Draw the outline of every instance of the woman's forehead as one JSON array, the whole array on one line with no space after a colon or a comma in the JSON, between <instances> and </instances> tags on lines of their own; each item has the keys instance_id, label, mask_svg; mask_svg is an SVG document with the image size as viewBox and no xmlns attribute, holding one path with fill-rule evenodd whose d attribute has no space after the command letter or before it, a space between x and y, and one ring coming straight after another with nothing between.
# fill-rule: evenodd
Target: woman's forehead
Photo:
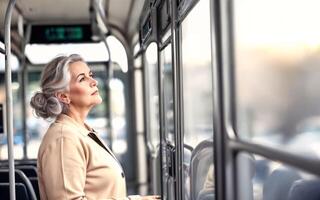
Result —
<instances>
[{"instance_id":1,"label":"woman's forehead","mask_svg":"<svg viewBox=\"0 0 320 200\"><path fill-rule=\"evenodd\" d=\"M85 62L79 61L77 62L75 62L69 65L69 70L72 75L77 75L81 73L89 73L91 71L87 64Z\"/></svg>"}]
</instances>

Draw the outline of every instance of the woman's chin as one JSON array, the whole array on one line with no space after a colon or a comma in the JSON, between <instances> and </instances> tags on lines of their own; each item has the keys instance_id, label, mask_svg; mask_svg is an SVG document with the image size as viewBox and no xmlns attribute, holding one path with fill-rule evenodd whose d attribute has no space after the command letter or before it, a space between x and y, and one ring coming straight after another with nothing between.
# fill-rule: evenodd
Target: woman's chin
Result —
<instances>
[{"instance_id":1,"label":"woman's chin","mask_svg":"<svg viewBox=\"0 0 320 200\"><path fill-rule=\"evenodd\" d=\"M101 104L102 102L102 97L101 99L100 95L94 95L92 99L91 97L91 104L90 102L91 106L95 106Z\"/></svg>"},{"instance_id":2,"label":"woman's chin","mask_svg":"<svg viewBox=\"0 0 320 200\"><path fill-rule=\"evenodd\" d=\"M102 98L99 96L97 96L96 99L96 105L103 103L102 102Z\"/></svg>"}]
</instances>

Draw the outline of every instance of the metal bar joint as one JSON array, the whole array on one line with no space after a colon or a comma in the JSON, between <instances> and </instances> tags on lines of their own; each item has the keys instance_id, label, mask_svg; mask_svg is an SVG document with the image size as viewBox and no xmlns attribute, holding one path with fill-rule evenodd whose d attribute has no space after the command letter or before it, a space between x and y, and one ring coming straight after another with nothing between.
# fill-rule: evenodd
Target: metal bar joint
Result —
<instances>
[{"instance_id":1,"label":"metal bar joint","mask_svg":"<svg viewBox=\"0 0 320 200\"><path fill-rule=\"evenodd\" d=\"M5 49L4 49L0 47L0 52L1 54L5 54Z\"/></svg>"}]
</instances>

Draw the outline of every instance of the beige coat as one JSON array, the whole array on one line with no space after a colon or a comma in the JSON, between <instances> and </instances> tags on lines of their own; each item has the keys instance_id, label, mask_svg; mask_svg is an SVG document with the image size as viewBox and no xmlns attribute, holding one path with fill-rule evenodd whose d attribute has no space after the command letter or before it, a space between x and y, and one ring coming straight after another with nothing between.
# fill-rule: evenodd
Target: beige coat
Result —
<instances>
[{"instance_id":1,"label":"beige coat","mask_svg":"<svg viewBox=\"0 0 320 200\"><path fill-rule=\"evenodd\" d=\"M126 199L126 187L124 175L121 167L118 161L104 149L96 143L93 139L88 136L89 131L81 126L75 121L67 115L61 114L49 128L42 141L38 154L38 161L39 183L40 195L42 200L53 199L51 200L78 199L92 199L96 200L105 199Z\"/></svg>"}]
</instances>

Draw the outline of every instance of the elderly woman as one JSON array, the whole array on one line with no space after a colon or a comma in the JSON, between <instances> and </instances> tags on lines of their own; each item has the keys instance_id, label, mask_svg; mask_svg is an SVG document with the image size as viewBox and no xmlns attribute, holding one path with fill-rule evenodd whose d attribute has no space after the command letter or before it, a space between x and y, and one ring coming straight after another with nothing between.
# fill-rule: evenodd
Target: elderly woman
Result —
<instances>
[{"instance_id":1,"label":"elderly woman","mask_svg":"<svg viewBox=\"0 0 320 200\"><path fill-rule=\"evenodd\" d=\"M98 89L98 83L93 77L93 73L88 66L80 56L75 54L68 56L61 56L54 59L46 65L42 73L41 80L41 92L35 93L30 102L35 111L36 115L45 119L50 118L55 118L55 121L51 124L42 140L38 155L39 186L41 199L100 199L156 199L160 196L143 196L135 195L126 197L126 186L124 173L120 164L109 148L104 144L97 134L90 126L84 122L90 110L96 105L102 102Z\"/></svg>"}]
</instances>

